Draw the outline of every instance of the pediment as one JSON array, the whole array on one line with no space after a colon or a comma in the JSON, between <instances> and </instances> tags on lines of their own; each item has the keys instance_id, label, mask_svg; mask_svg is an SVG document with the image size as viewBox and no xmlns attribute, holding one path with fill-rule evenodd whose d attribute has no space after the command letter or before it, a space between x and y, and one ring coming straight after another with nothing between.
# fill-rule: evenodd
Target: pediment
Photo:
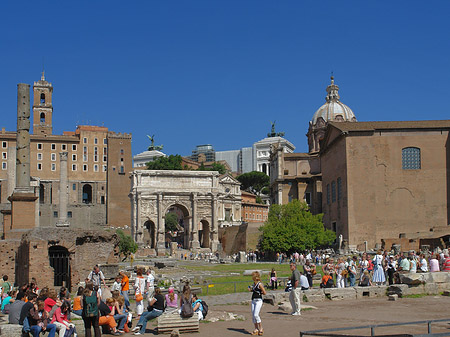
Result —
<instances>
[{"instance_id":1,"label":"pediment","mask_svg":"<svg viewBox=\"0 0 450 337\"><path fill-rule=\"evenodd\" d=\"M221 184L236 184L240 185L240 182L231 176L229 175L225 175L221 177L219 181L220 181Z\"/></svg>"}]
</instances>

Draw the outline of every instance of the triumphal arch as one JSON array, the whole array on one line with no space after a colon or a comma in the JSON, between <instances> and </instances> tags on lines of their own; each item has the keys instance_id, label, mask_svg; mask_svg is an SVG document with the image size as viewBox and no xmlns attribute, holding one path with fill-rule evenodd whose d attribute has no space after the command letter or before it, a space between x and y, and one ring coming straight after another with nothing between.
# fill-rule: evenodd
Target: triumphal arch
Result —
<instances>
[{"instance_id":1,"label":"triumphal arch","mask_svg":"<svg viewBox=\"0 0 450 337\"><path fill-rule=\"evenodd\" d=\"M160 253L166 249L169 242L177 242L185 248L194 249L209 248L213 253L220 248L218 231L219 227L241 224L241 198L240 183L229 175L221 175L215 171L136 170L131 173L132 184L130 196L132 207L132 235L136 243L154 248ZM166 215L173 212L176 216L176 228L166 229Z\"/></svg>"}]
</instances>

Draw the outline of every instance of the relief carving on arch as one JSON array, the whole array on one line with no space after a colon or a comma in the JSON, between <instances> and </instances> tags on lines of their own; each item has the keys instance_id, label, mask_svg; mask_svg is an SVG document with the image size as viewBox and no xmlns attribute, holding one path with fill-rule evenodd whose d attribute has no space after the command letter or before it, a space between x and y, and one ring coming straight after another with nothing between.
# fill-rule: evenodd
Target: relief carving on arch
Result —
<instances>
[{"instance_id":1,"label":"relief carving on arch","mask_svg":"<svg viewBox=\"0 0 450 337\"><path fill-rule=\"evenodd\" d=\"M162 203L162 207L163 215L166 214L170 207L174 206L175 205L180 205L186 208L186 209L189 214L190 217L192 212L191 207L192 209L191 201L189 197L177 197L175 198L167 199L163 199Z\"/></svg>"},{"instance_id":2,"label":"relief carving on arch","mask_svg":"<svg viewBox=\"0 0 450 337\"><path fill-rule=\"evenodd\" d=\"M157 217L156 200L141 200L140 215L142 219L158 218Z\"/></svg>"}]
</instances>

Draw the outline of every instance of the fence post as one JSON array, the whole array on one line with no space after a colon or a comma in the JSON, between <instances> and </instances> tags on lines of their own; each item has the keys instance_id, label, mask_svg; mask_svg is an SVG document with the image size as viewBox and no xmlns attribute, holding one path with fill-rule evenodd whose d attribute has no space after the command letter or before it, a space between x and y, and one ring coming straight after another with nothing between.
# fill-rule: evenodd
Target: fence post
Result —
<instances>
[{"instance_id":1,"label":"fence post","mask_svg":"<svg viewBox=\"0 0 450 337\"><path fill-rule=\"evenodd\" d=\"M234 282L234 293L238 292L237 291L236 282Z\"/></svg>"},{"instance_id":2,"label":"fence post","mask_svg":"<svg viewBox=\"0 0 450 337\"><path fill-rule=\"evenodd\" d=\"M371 336L375 336L375 327L372 326L370 329L371 329Z\"/></svg>"},{"instance_id":3,"label":"fence post","mask_svg":"<svg viewBox=\"0 0 450 337\"><path fill-rule=\"evenodd\" d=\"M207 287L206 291L206 295L208 295L209 287L209 283L207 283L206 287Z\"/></svg>"},{"instance_id":4,"label":"fence post","mask_svg":"<svg viewBox=\"0 0 450 337\"><path fill-rule=\"evenodd\" d=\"M427 322L428 326L428 334L431 334L431 322L429 322L431 321Z\"/></svg>"}]
</instances>

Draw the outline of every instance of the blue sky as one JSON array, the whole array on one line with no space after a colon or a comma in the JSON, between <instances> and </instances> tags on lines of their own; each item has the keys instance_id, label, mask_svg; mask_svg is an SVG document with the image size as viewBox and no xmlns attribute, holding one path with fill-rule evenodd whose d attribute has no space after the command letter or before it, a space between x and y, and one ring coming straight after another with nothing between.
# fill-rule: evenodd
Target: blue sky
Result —
<instances>
[{"instance_id":1,"label":"blue sky","mask_svg":"<svg viewBox=\"0 0 450 337\"><path fill-rule=\"evenodd\" d=\"M1 126L11 131L16 129L16 84L20 82L30 83L39 80L44 61L46 77L54 86L54 134L74 130L77 124L106 125L110 130L133 133L133 155L142 151L150 144L146 136L155 134L156 144L164 144L164 153L189 155L195 145L210 143L218 150L230 150L251 145L264 137L270 129L270 121L276 120L277 131L283 131L299 152L307 151L306 135L309 120L324 101L331 70L340 89L341 101L352 109L359 121L396 120L448 119L450 32L450 1L376 1L226 0L178 0L150 1L10 1L3 3L0 18L0 72Z\"/></svg>"}]
</instances>

